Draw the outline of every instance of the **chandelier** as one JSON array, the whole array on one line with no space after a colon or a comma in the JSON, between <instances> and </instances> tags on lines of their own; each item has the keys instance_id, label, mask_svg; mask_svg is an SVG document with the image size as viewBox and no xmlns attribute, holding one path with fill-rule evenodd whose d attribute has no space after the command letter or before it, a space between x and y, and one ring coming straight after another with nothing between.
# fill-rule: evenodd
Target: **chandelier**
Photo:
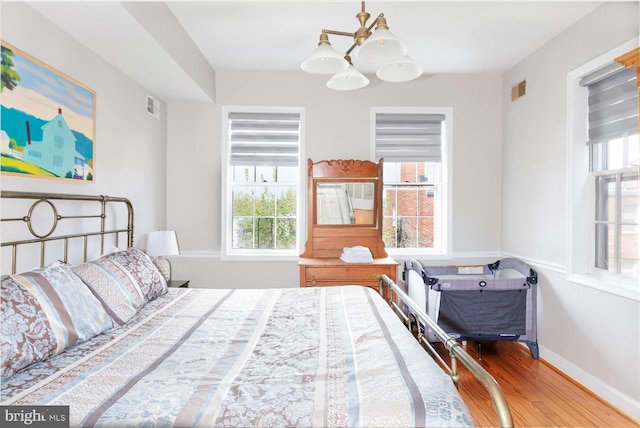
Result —
<instances>
[{"instance_id":1,"label":"chandelier","mask_svg":"<svg viewBox=\"0 0 640 428\"><path fill-rule=\"evenodd\" d=\"M351 52L357 48L355 53L358 59L365 62L384 65L375 73L379 79L389 82L403 82L415 79L421 75L423 71L421 67L406 55L407 51L406 45L390 32L383 13L379 14L373 23L367 27L367 22L371 15L365 11L365 2L361 1L361 10L356 16L360 24L359 29L353 33L323 29L316 50L302 63L301 68L306 72L318 74L334 74L327 83L328 88L339 90L353 90L366 87L370 80L354 67L351 60ZM333 35L353 37L354 42L343 56L332 47L328 37L329 34ZM375 25L375 32L370 32Z\"/></svg>"}]
</instances>

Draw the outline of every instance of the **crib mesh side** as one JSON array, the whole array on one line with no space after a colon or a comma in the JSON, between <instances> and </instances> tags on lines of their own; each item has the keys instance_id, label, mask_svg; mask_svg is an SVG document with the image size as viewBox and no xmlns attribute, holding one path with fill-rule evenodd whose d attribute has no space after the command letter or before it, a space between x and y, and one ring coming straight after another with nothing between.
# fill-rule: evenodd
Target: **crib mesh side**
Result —
<instances>
[{"instance_id":1,"label":"crib mesh side","mask_svg":"<svg viewBox=\"0 0 640 428\"><path fill-rule=\"evenodd\" d=\"M526 334L526 312L527 290L506 290L502 291L480 290L471 291L453 290L454 291L441 291L439 324L446 332L459 334L463 336L480 335L518 336Z\"/></svg>"}]
</instances>

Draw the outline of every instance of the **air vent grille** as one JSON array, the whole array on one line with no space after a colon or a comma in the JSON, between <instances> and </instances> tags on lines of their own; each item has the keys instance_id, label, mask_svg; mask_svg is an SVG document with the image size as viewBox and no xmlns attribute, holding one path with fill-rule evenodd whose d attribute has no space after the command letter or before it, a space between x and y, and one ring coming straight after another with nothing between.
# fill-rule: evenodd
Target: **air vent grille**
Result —
<instances>
[{"instance_id":1,"label":"air vent grille","mask_svg":"<svg viewBox=\"0 0 640 428\"><path fill-rule=\"evenodd\" d=\"M147 103L146 108L148 113L152 116L158 119L160 119L160 105L158 101L152 97L151 96L147 96Z\"/></svg>"},{"instance_id":2,"label":"air vent grille","mask_svg":"<svg viewBox=\"0 0 640 428\"><path fill-rule=\"evenodd\" d=\"M511 100L512 102L522 97L526 94L526 79L511 87Z\"/></svg>"}]
</instances>

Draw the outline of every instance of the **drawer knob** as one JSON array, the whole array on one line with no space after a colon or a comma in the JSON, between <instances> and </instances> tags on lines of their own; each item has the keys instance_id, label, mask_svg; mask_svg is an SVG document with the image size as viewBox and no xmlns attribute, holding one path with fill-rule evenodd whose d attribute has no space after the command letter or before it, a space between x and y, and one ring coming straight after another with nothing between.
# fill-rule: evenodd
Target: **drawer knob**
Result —
<instances>
[{"instance_id":1,"label":"drawer knob","mask_svg":"<svg viewBox=\"0 0 640 428\"><path fill-rule=\"evenodd\" d=\"M372 278L378 280L380 279L381 275L382 274L372 274Z\"/></svg>"},{"instance_id":2,"label":"drawer knob","mask_svg":"<svg viewBox=\"0 0 640 428\"><path fill-rule=\"evenodd\" d=\"M313 287L314 285L314 288L317 284L316 285L317 279L315 275L313 275L311 281Z\"/></svg>"}]
</instances>

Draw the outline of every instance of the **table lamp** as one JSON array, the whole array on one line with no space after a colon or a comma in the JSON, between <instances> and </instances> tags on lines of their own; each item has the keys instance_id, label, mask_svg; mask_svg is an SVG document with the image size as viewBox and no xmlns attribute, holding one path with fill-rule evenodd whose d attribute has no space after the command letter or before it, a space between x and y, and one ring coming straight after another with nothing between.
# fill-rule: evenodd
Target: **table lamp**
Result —
<instances>
[{"instance_id":1,"label":"table lamp","mask_svg":"<svg viewBox=\"0 0 640 428\"><path fill-rule=\"evenodd\" d=\"M170 281L171 277L171 265L169 260L162 256L178 255L179 253L177 238L175 231L155 231L148 234L147 243L147 254L152 257L156 257L153 261L157 268L167 281Z\"/></svg>"}]
</instances>

